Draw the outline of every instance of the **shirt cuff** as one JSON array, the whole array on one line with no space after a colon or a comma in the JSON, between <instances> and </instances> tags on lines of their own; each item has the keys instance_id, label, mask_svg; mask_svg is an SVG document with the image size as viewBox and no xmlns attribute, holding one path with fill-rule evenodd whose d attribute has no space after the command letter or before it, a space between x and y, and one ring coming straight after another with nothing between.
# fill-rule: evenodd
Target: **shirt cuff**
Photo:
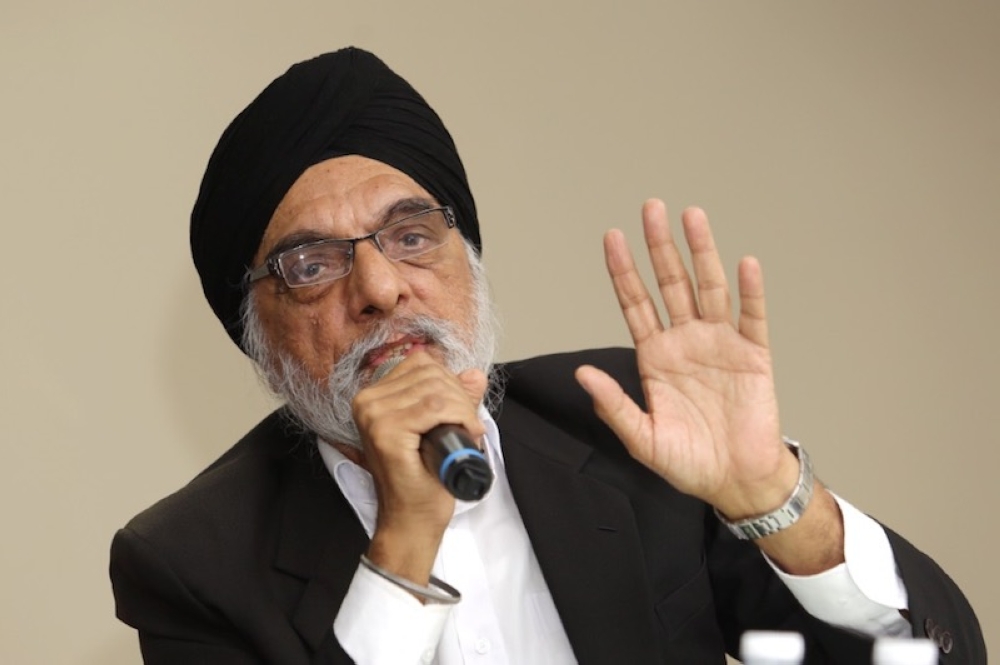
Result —
<instances>
[{"instance_id":1,"label":"shirt cuff","mask_svg":"<svg viewBox=\"0 0 1000 665\"><path fill-rule=\"evenodd\" d=\"M363 565L359 565L333 624L333 630L341 646L355 662L376 665L392 665L430 663L434 658L451 606L431 603L423 604L409 593L374 573Z\"/></svg>"},{"instance_id":2,"label":"shirt cuff","mask_svg":"<svg viewBox=\"0 0 1000 665\"><path fill-rule=\"evenodd\" d=\"M805 576L790 575L781 570L765 555L767 561L807 612L813 616L832 625L857 631L872 636L905 636L911 633L909 623L898 611L908 608L907 591L898 573L892 549L885 532L879 524L834 493L834 496L843 517L844 531L845 562L831 569L815 575Z\"/></svg>"}]
</instances>

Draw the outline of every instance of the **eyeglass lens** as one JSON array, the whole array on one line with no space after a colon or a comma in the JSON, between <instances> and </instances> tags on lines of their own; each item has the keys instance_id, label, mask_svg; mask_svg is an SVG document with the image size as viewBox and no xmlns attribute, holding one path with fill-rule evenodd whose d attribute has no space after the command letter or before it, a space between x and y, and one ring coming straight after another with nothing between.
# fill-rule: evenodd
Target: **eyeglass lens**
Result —
<instances>
[{"instance_id":1,"label":"eyeglass lens","mask_svg":"<svg viewBox=\"0 0 1000 665\"><path fill-rule=\"evenodd\" d=\"M293 288L313 285L338 279L348 274L352 266L355 243L371 238L388 258L395 261L411 260L425 255L446 243L449 226L444 210L434 209L389 224L371 235L355 240L329 240L299 247L280 254L277 259L282 273L288 286Z\"/></svg>"}]
</instances>

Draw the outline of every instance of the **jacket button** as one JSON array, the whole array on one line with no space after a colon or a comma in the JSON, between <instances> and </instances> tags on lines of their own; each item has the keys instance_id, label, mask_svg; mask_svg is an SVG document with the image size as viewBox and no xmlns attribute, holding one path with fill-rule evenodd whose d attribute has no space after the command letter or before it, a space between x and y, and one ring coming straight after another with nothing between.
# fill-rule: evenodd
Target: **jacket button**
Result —
<instances>
[{"instance_id":1,"label":"jacket button","mask_svg":"<svg viewBox=\"0 0 1000 665\"><path fill-rule=\"evenodd\" d=\"M939 629L936 623L931 618L927 618L924 623L925 636L937 642Z\"/></svg>"}]
</instances>

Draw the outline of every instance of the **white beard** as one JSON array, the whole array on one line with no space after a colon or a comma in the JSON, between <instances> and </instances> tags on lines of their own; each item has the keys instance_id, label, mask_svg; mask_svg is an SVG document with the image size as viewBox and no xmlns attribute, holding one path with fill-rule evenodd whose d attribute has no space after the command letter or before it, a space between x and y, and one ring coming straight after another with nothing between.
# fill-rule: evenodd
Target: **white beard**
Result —
<instances>
[{"instance_id":1,"label":"white beard","mask_svg":"<svg viewBox=\"0 0 1000 665\"><path fill-rule=\"evenodd\" d=\"M256 362L259 373L271 391L285 400L289 410L302 426L326 441L361 448L360 436L352 415L352 404L355 397L372 379L363 366L366 355L395 338L406 335L426 341L441 353L444 364L453 374L477 367L489 376L496 352L499 329L484 272L479 258L466 244L473 276L474 319L465 340L453 323L426 316L400 317L378 321L336 361L326 382L318 384L308 373L302 363L288 354L274 349L267 339L251 295L245 300L243 347ZM487 406L500 399L500 386L491 380L486 398Z\"/></svg>"}]
</instances>

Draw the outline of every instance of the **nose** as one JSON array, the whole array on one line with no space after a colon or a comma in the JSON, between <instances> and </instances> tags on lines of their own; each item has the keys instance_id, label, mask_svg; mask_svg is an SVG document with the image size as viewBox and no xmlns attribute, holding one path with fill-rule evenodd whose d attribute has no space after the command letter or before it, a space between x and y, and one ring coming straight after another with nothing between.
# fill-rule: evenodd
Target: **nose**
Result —
<instances>
[{"instance_id":1,"label":"nose","mask_svg":"<svg viewBox=\"0 0 1000 665\"><path fill-rule=\"evenodd\" d=\"M348 282L348 301L351 314L355 319L360 321L392 314L396 308L407 301L411 295L408 282L404 278L400 270L400 266L386 257L375 244L373 240L365 240L355 244L352 270L345 278Z\"/></svg>"}]
</instances>

